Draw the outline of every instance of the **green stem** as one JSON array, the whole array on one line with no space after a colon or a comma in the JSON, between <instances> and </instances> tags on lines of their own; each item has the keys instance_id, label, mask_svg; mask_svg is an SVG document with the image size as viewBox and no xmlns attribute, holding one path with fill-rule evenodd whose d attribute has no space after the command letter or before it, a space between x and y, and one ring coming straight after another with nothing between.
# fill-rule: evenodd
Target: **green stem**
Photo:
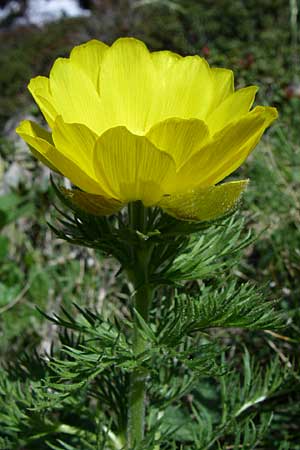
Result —
<instances>
[{"instance_id":1,"label":"green stem","mask_svg":"<svg viewBox=\"0 0 300 450\"><path fill-rule=\"evenodd\" d=\"M147 322L149 317L149 313L153 292L149 282L149 264L152 248L147 241L141 241L133 251L133 268L128 271L128 276L133 285L134 291L134 305L135 309L143 318ZM132 373L130 377L129 394L128 424L127 429L128 448L130 449L141 443L144 437L145 419L146 378L148 373L143 369L137 368ZM140 202L138 202L130 205L129 215L130 219L130 224L133 229L142 233L146 233L147 221L147 214L146 210ZM133 350L136 355L143 353L146 349L147 344L140 333L137 317L134 317L133 338Z\"/></svg>"}]
</instances>

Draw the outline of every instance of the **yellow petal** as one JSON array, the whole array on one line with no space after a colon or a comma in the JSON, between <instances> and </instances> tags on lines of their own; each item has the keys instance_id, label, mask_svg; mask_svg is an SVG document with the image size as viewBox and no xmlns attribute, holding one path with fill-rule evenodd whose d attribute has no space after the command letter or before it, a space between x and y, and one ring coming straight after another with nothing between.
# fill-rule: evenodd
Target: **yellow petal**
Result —
<instances>
[{"instance_id":1,"label":"yellow petal","mask_svg":"<svg viewBox=\"0 0 300 450\"><path fill-rule=\"evenodd\" d=\"M181 194L165 197L160 201L159 206L169 214L181 220L196 221L206 221L215 219L231 211L236 206L241 194L247 186L248 180L241 180L226 183L216 186L212 186L205 188L200 188Z\"/></svg>"},{"instance_id":2,"label":"yellow petal","mask_svg":"<svg viewBox=\"0 0 300 450\"><path fill-rule=\"evenodd\" d=\"M227 69L221 68L212 68L211 70L212 74L214 94L213 99L212 109L218 107L228 96L234 92L234 76L232 71Z\"/></svg>"},{"instance_id":3,"label":"yellow petal","mask_svg":"<svg viewBox=\"0 0 300 450\"><path fill-rule=\"evenodd\" d=\"M197 119L185 119L171 118L156 124L150 129L146 136L156 147L171 155L175 161L177 168L179 167L184 163L197 151L205 144L209 137L209 132L205 123Z\"/></svg>"},{"instance_id":4,"label":"yellow petal","mask_svg":"<svg viewBox=\"0 0 300 450\"><path fill-rule=\"evenodd\" d=\"M144 44L140 41L132 38L122 38L117 40L105 54L101 68L100 79L101 101L111 127L123 125L136 134L143 134L145 129L150 107L155 91L155 76L154 67L148 50Z\"/></svg>"},{"instance_id":5,"label":"yellow petal","mask_svg":"<svg viewBox=\"0 0 300 450\"><path fill-rule=\"evenodd\" d=\"M178 61L182 59L182 56L173 52L166 50L162 51L158 51L151 53L151 58L153 62L156 72L160 74L161 79L163 86L167 83L169 71Z\"/></svg>"},{"instance_id":6,"label":"yellow petal","mask_svg":"<svg viewBox=\"0 0 300 450\"><path fill-rule=\"evenodd\" d=\"M267 107L258 107L236 122L229 125L214 136L211 141L198 152L194 154L186 164L182 167L178 173L178 185L177 192L183 191L187 189L192 189L198 186L204 187L215 184L223 179L239 167L256 145L267 127L276 119L278 115L275 108Z\"/></svg>"},{"instance_id":7,"label":"yellow petal","mask_svg":"<svg viewBox=\"0 0 300 450\"><path fill-rule=\"evenodd\" d=\"M84 124L96 133L102 132L103 128L103 124L106 120L98 93L91 79L86 74L80 67L69 59L62 58L58 58L51 69L50 76L50 90L54 100L57 110L65 122Z\"/></svg>"},{"instance_id":8,"label":"yellow petal","mask_svg":"<svg viewBox=\"0 0 300 450\"><path fill-rule=\"evenodd\" d=\"M30 147L34 149L34 155L50 168L62 174L70 180L75 185L81 189L88 192L98 194L102 194L102 190L98 183L84 172L78 165L57 150L50 142L48 133L36 124L30 121L22 121L16 131L29 145Z\"/></svg>"},{"instance_id":9,"label":"yellow petal","mask_svg":"<svg viewBox=\"0 0 300 450\"><path fill-rule=\"evenodd\" d=\"M16 133L28 144L33 155L38 159L44 164L52 170L59 173L59 169L53 165L49 159L45 155L46 153L51 151L53 147L53 142L51 134L47 131L33 122L26 120L20 123L16 129Z\"/></svg>"},{"instance_id":10,"label":"yellow petal","mask_svg":"<svg viewBox=\"0 0 300 450\"><path fill-rule=\"evenodd\" d=\"M56 107L49 88L49 80L47 77L39 76L32 79L31 80L28 86L29 90L36 102L43 114L50 127L52 128L57 114Z\"/></svg>"},{"instance_id":11,"label":"yellow petal","mask_svg":"<svg viewBox=\"0 0 300 450\"><path fill-rule=\"evenodd\" d=\"M141 200L146 206L155 205L165 192L165 185L171 183L175 176L175 163L169 155L159 150L145 137L131 134L125 127L117 127L107 131L98 139L95 148L95 153L94 157L95 167L95 171L101 185L111 192L113 197L118 199L124 203L132 201Z\"/></svg>"},{"instance_id":12,"label":"yellow petal","mask_svg":"<svg viewBox=\"0 0 300 450\"><path fill-rule=\"evenodd\" d=\"M241 89L235 92L226 98L226 100L221 103L219 107L210 114L207 119L207 124L212 135L222 129L231 122L235 121L247 113L250 109L254 101L256 93L258 89L256 86L251 86L246 88Z\"/></svg>"},{"instance_id":13,"label":"yellow petal","mask_svg":"<svg viewBox=\"0 0 300 450\"><path fill-rule=\"evenodd\" d=\"M215 168L211 173L207 172L207 177L204 181L205 185L211 184L215 184L219 182L236 170L242 164L259 142L264 132L272 123L272 122L278 118L278 113L276 108L268 107L261 107L259 106L245 116L251 119L252 123L248 127L253 130L253 134L249 139L239 146L236 145L237 152L235 152L233 148L226 154L226 158L217 164L215 164ZM237 140L233 129L231 135L235 143ZM259 127L258 123L259 119L262 123L260 127Z\"/></svg>"},{"instance_id":14,"label":"yellow petal","mask_svg":"<svg viewBox=\"0 0 300 450\"><path fill-rule=\"evenodd\" d=\"M172 57L168 54L159 54L160 64L155 64L157 71L156 91L148 119L148 126L168 118L177 117L188 119L193 118L204 119L210 110L213 99L213 83L212 72L206 61L198 56L191 56L180 58L176 56ZM165 55L166 61L162 62ZM155 59L155 52L152 57Z\"/></svg>"},{"instance_id":15,"label":"yellow petal","mask_svg":"<svg viewBox=\"0 0 300 450\"><path fill-rule=\"evenodd\" d=\"M103 196L88 193L81 191L75 189L71 190L61 187L60 189L65 196L74 204L74 206L90 214L97 216L101 216L110 215L115 213L119 211L124 205L117 200L112 198L107 198Z\"/></svg>"},{"instance_id":16,"label":"yellow petal","mask_svg":"<svg viewBox=\"0 0 300 450\"><path fill-rule=\"evenodd\" d=\"M257 130L249 140L241 147L237 153L232 153L231 158L228 153L228 158L225 158L223 164L216 166L214 171L209 175L205 181L205 184L215 184L222 180L236 170L242 164L259 142L266 128L267 128L271 125L273 121L277 119L278 113L276 109L271 107L263 107L257 106L249 115L250 117L253 113L253 116L265 117L265 121L261 128Z\"/></svg>"},{"instance_id":17,"label":"yellow petal","mask_svg":"<svg viewBox=\"0 0 300 450\"><path fill-rule=\"evenodd\" d=\"M98 136L92 131L84 125L78 124L68 124L63 121L61 117L58 117L55 122L52 135L55 147L63 154L74 162L92 178L95 178L93 159L93 149Z\"/></svg>"},{"instance_id":18,"label":"yellow petal","mask_svg":"<svg viewBox=\"0 0 300 450\"><path fill-rule=\"evenodd\" d=\"M93 83L97 91L99 92L99 78L103 57L108 48L106 44L97 40L92 40L88 42L75 47L73 49L70 55L71 62L78 66L80 70L83 70L88 77Z\"/></svg>"}]
</instances>

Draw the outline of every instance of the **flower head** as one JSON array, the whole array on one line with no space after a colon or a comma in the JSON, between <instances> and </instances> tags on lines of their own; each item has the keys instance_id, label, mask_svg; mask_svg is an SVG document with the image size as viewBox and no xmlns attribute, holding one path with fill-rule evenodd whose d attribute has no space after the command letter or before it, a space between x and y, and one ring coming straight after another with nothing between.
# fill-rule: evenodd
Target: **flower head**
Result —
<instances>
[{"instance_id":1,"label":"flower head","mask_svg":"<svg viewBox=\"0 0 300 450\"><path fill-rule=\"evenodd\" d=\"M131 38L120 38L110 47L101 42L93 40L73 48L69 58L58 58L51 69L49 78L39 76L30 80L29 89L50 127L52 134L30 121L23 121L16 131L28 143L34 155L49 167L65 176L78 188L69 193L75 203L95 214L104 215L116 212L129 202L139 200L146 206L158 205L170 214L182 219L193 220L209 220L225 213L234 206L247 183L245 180L217 184L240 166L259 141L264 131L278 116L275 108L259 106L250 111L257 89L253 86L234 91L233 74L230 70L210 68L206 60L198 56L183 57L168 51L150 52L141 41Z\"/></svg>"}]
</instances>

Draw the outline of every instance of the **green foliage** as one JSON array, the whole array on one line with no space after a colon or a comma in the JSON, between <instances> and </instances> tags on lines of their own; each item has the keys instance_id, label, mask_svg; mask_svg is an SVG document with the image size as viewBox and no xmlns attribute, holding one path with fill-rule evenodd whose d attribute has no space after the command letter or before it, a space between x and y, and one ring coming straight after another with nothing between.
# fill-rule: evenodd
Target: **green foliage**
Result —
<instances>
[{"instance_id":1,"label":"green foliage","mask_svg":"<svg viewBox=\"0 0 300 450\"><path fill-rule=\"evenodd\" d=\"M131 307L131 314L136 317L140 336L147 346L138 353L133 351L132 322L126 318L122 320L108 319L96 311L76 306L77 313L63 309L61 315L45 316L61 329L60 344L46 357L23 358L18 363L19 371L12 365L3 370L1 407L5 412L0 418L3 439L12 438L12 449L21 442L27 445L57 449L84 448L123 448L128 413L127 409L128 381L131 373L137 370L147 374L149 395L147 418L148 426L145 440L133 450L154 448L159 444L163 448L175 448L179 446L198 449L210 448L216 442L226 441L235 445L253 445L263 439L270 422L270 416L264 416L253 410L258 403L263 403L280 390L285 376L277 363L262 372L250 364L248 352L245 353L243 383L237 374L232 375L230 367L222 354L224 347L209 329L219 327L242 327L254 329L279 327L280 318L258 292L250 285L224 279L223 286L203 285L197 295L176 293L167 277L172 279L171 264L167 259L162 286L167 285L165 304L160 307L157 299L150 314L153 320L148 323ZM216 230L222 226L222 222L197 232L193 228L190 236L184 233L180 251L186 256L187 268L193 260L199 274L202 258L208 280L225 269L224 258L237 261L240 249L249 241L249 234L241 240L241 223L230 218L223 222L224 232L220 235L229 242L226 247L220 245ZM168 238L163 245L159 225L171 231L174 223L157 211L151 215L144 234L126 232L126 217L119 214L115 221L112 236L107 232L107 221L74 211L75 218L62 219L65 233L57 232L68 240L78 232L86 240L90 224L97 226L98 239L93 242L102 250L102 236L106 237L104 250L122 245L128 252L132 245L167 246ZM191 405L193 417L189 418L185 411L184 399L197 394L203 378L220 385L216 393L223 407L203 412L203 404L197 400ZM176 248L170 243L168 256L178 280L183 281L188 273ZM196 241L197 252L188 256L191 243ZM236 392L236 397L228 397L225 385ZM157 255L153 252L154 261L148 267L154 266ZM258 426L253 420L258 414ZM11 400L7 403L8 391ZM71 411L72 421L67 411ZM233 429L238 430L233 436Z\"/></svg>"},{"instance_id":2,"label":"green foliage","mask_svg":"<svg viewBox=\"0 0 300 450\"><path fill-rule=\"evenodd\" d=\"M160 317L158 326L159 342L166 344L172 344L181 340L183 336L190 335L199 331L204 331L209 327L238 327L252 329L271 329L283 326L283 322L279 315L274 311L272 303L265 300L256 287L247 283L238 286L236 280L217 289L211 286L204 286L198 298L182 294L175 298L174 303L168 308L164 308Z\"/></svg>"},{"instance_id":3,"label":"green foliage","mask_svg":"<svg viewBox=\"0 0 300 450\"><path fill-rule=\"evenodd\" d=\"M4 442L10 440L10 449L15 449L22 445L32 448L93 448L122 448L126 415L126 396L128 380L126 373L132 369L131 364L118 368L116 364L108 367L103 356L107 351L105 343L111 348L111 339L107 339L107 328L96 315L82 310L81 318L76 325L79 339L69 333L61 335L62 350L56 349L48 361L38 356L23 356L17 367L12 365L0 374L0 411L1 436ZM183 448L204 449L215 448L214 445L249 445L253 446L264 441L272 416L264 406L287 385L292 372L281 369L277 359L263 370L251 361L248 352L244 352L244 368L239 375L224 356L222 373L216 374L208 381L220 387L213 390L214 402L205 404L201 398L208 388L201 392L203 383L207 383L207 376L195 369L195 365L186 364L180 359L181 351L169 358L153 358L151 362L151 385L149 380L149 397L151 401L148 414L149 433L141 448L154 449L159 441L162 448L171 449L179 445ZM206 360L212 357L212 347L203 344L197 349L206 348L202 353L201 368ZM98 360L94 360L96 367L90 377L89 363L98 345ZM187 341L184 353L192 355L195 341ZM73 330L75 321L55 318L56 322L61 322ZM142 355L133 363L144 365L146 357ZM189 420L185 409L191 409L192 416ZM87 368L86 372L80 370L83 362ZM84 379L85 383L79 383L76 378ZM30 372L30 383L27 377Z\"/></svg>"},{"instance_id":4,"label":"green foliage","mask_svg":"<svg viewBox=\"0 0 300 450\"><path fill-rule=\"evenodd\" d=\"M32 213L33 209L33 205L29 202L27 197L23 198L18 195L13 193L10 193L5 195L0 196L0 230L5 226L10 223L14 221L19 217Z\"/></svg>"},{"instance_id":5,"label":"green foliage","mask_svg":"<svg viewBox=\"0 0 300 450\"><path fill-rule=\"evenodd\" d=\"M235 265L237 256L242 249L250 245L253 238L250 231L244 234L244 220L238 220L236 216L220 222L213 228L210 228L208 232L199 233L191 238L187 245L181 251L178 249L176 257L165 273L165 277L176 282L187 280L204 279L211 276L215 272L223 270L227 267ZM201 253L201 259L198 257Z\"/></svg>"}]
</instances>

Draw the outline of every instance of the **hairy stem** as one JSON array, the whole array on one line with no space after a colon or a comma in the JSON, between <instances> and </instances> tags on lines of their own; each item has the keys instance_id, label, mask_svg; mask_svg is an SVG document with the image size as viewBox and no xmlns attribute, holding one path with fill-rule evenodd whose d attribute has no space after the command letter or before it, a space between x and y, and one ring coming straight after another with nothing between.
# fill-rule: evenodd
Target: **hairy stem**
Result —
<instances>
[{"instance_id":1,"label":"hairy stem","mask_svg":"<svg viewBox=\"0 0 300 450\"><path fill-rule=\"evenodd\" d=\"M151 303L153 292L149 282L149 264L152 248L146 241L141 240L140 244L133 249L133 268L128 271L128 276L133 285L134 291L134 308L145 321L148 322L149 311ZM129 403L127 432L129 449L139 444L144 439L146 383L147 373L145 369L137 368L132 373L130 377L129 392ZM130 205L130 224L133 229L142 233L146 233L147 223L147 214L145 209L141 203L138 202ZM133 339L133 350L136 355L143 353L146 349L147 344L140 333L138 320L135 314L134 318Z\"/></svg>"}]
</instances>

